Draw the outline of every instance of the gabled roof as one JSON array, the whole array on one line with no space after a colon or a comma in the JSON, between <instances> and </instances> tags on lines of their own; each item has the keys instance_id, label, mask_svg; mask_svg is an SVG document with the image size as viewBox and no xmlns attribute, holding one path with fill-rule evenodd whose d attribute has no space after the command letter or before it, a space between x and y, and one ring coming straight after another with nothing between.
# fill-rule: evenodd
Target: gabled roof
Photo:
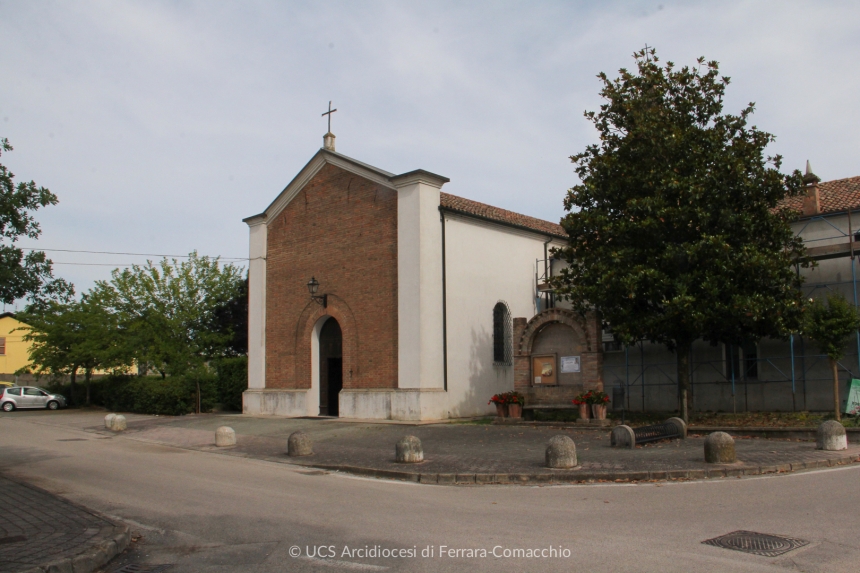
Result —
<instances>
[{"instance_id":1,"label":"gabled roof","mask_svg":"<svg viewBox=\"0 0 860 573\"><path fill-rule=\"evenodd\" d=\"M331 164L389 188L396 189L398 183L418 178L433 181L440 186L450 179L422 170L417 170L398 175L380 169L322 147L269 206L264 212L244 219L249 225L257 225L277 216L308 182L327 164ZM440 209L470 217L565 239L567 234L561 225L441 192Z\"/></svg>"},{"instance_id":2,"label":"gabled roof","mask_svg":"<svg viewBox=\"0 0 860 573\"><path fill-rule=\"evenodd\" d=\"M561 225L521 214L442 192L441 196L440 207L445 210L489 221L496 222L560 238L567 239L568 235Z\"/></svg>"},{"instance_id":3,"label":"gabled roof","mask_svg":"<svg viewBox=\"0 0 860 573\"><path fill-rule=\"evenodd\" d=\"M821 214L844 212L850 209L860 209L860 176L819 183L819 191ZM787 198L783 201L781 206L785 206L793 210L801 211L804 195Z\"/></svg>"}]
</instances>

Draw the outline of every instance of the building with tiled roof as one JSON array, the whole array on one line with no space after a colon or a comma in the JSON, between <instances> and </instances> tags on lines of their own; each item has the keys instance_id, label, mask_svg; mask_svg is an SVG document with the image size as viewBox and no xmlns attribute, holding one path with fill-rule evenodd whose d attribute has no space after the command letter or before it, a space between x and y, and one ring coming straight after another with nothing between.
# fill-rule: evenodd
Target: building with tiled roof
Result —
<instances>
[{"instance_id":1,"label":"building with tiled roof","mask_svg":"<svg viewBox=\"0 0 860 573\"><path fill-rule=\"evenodd\" d=\"M250 228L249 309L249 387L243 399L245 413L282 415L421 420L483 415L495 412L489 398L535 381L559 396L601 387L596 319L589 316L587 337L581 319L551 308L554 300L544 285L553 268L549 249L565 246L567 236L561 225L442 192L449 179L422 169L397 175L335 152L333 135L325 134L324 145L263 212L245 220ZM529 356L534 347L541 362L532 368Z\"/></svg>"},{"instance_id":2,"label":"building with tiled roof","mask_svg":"<svg viewBox=\"0 0 860 573\"><path fill-rule=\"evenodd\" d=\"M781 204L800 212L802 217L806 217L844 212L850 209L860 209L860 176L822 182L808 168L806 176L808 180L807 195L788 198Z\"/></svg>"},{"instance_id":3,"label":"building with tiled roof","mask_svg":"<svg viewBox=\"0 0 860 573\"><path fill-rule=\"evenodd\" d=\"M440 195L441 199L440 203L441 209L453 213L457 213L485 220L545 234L563 239L567 239L567 233L561 225L503 209L442 192Z\"/></svg>"}]
</instances>

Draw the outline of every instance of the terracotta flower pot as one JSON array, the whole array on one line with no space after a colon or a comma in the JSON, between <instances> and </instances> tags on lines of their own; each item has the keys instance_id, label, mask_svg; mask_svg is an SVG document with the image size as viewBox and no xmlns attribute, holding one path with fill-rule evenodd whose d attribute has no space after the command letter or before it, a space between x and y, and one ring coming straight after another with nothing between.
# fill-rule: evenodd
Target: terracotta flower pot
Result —
<instances>
[{"instance_id":1,"label":"terracotta flower pot","mask_svg":"<svg viewBox=\"0 0 860 573\"><path fill-rule=\"evenodd\" d=\"M503 418L508 416L507 407L507 405L499 403L495 403L496 408L496 412L498 417L502 417Z\"/></svg>"},{"instance_id":2,"label":"terracotta flower pot","mask_svg":"<svg viewBox=\"0 0 860 573\"><path fill-rule=\"evenodd\" d=\"M578 405L579 409L579 415L580 419L586 420L590 418L589 405L587 404L580 404Z\"/></svg>"},{"instance_id":3,"label":"terracotta flower pot","mask_svg":"<svg viewBox=\"0 0 860 573\"><path fill-rule=\"evenodd\" d=\"M517 403L517 404L512 403L508 405L508 410L510 418L522 418L522 405Z\"/></svg>"},{"instance_id":4,"label":"terracotta flower pot","mask_svg":"<svg viewBox=\"0 0 860 573\"><path fill-rule=\"evenodd\" d=\"M593 404L591 406L593 415L595 419L600 420L606 420L606 408L607 410L606 404Z\"/></svg>"}]
</instances>

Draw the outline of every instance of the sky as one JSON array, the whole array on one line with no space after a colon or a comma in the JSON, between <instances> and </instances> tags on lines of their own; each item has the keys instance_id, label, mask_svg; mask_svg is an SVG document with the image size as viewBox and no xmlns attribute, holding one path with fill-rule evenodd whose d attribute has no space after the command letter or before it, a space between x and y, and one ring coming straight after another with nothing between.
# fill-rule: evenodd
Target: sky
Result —
<instances>
[{"instance_id":1,"label":"sky","mask_svg":"<svg viewBox=\"0 0 860 573\"><path fill-rule=\"evenodd\" d=\"M450 178L446 192L551 221L562 218L564 193L578 182L569 157L597 141L595 130L582 113L600 106L598 72L615 78L620 68L634 68L632 54L647 44L665 61L694 66L698 56L719 61L721 73L730 77L724 111L735 114L751 101L757 105L752 123L778 137L767 152L784 156L783 170L803 168L807 159L824 181L860 175L860 1L589 2L560 1L474 2L107 1L0 0L0 132L16 149L0 159L22 181L32 180L57 194L60 204L38 211L43 237L18 244L47 250L56 271L83 292L116 268L158 257L68 251L186 255L191 251L241 262L248 253L248 230L242 219L263 211L322 145L329 100L337 110L331 121L338 152L396 174L421 168Z\"/></svg>"}]
</instances>

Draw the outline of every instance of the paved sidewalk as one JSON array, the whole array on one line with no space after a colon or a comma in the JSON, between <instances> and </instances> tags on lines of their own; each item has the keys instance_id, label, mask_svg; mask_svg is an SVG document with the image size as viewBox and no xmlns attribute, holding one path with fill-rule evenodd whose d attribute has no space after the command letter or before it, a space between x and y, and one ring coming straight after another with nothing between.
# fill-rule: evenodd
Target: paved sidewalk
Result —
<instances>
[{"instance_id":1,"label":"paved sidewalk","mask_svg":"<svg viewBox=\"0 0 860 573\"><path fill-rule=\"evenodd\" d=\"M91 572L102 566L127 547L130 535L126 526L115 524L107 519L38 488L16 482L0 476L0 487L2 502L0 513L0 573L41 573L48 571Z\"/></svg>"},{"instance_id":2,"label":"paved sidewalk","mask_svg":"<svg viewBox=\"0 0 860 573\"><path fill-rule=\"evenodd\" d=\"M692 434L685 440L673 440L647 444L631 450L609 447L609 430L467 424L457 423L415 426L342 421L331 419L290 419L227 415L202 415L142 420L130 423L124 437L186 448L309 466L325 470L338 470L364 475L442 484L581 482L615 480L696 479L789 472L855 462L860 458L860 446L852 445L845 452L816 451L814 441L736 438L737 463L726 465L705 464L703 450L704 435ZM544 466L544 452L549 438L558 434L568 435L575 441L580 465L573 470L553 470ZM420 437L426 460L419 464L398 464L394 462L395 443L407 433ZM308 433L314 442L314 455L293 459L285 455L287 436L300 429ZM223 424L235 429L239 444L229 448L214 447L214 430ZM100 427L91 431L105 432Z\"/></svg>"}]
</instances>

